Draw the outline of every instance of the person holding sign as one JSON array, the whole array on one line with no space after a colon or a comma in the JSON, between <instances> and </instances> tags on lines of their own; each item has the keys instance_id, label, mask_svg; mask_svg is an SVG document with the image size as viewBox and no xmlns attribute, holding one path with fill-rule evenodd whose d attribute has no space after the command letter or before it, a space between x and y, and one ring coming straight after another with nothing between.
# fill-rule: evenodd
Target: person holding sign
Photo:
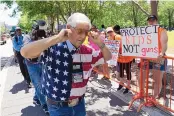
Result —
<instances>
[{"instance_id":1,"label":"person holding sign","mask_svg":"<svg viewBox=\"0 0 174 116\"><path fill-rule=\"evenodd\" d=\"M115 32L115 25L114 28L110 27L107 28L106 31L108 38L108 40L112 40L119 41L121 40L121 35ZM117 65L112 67L115 74L116 74L116 70L119 74L119 68L118 63ZM110 65L111 68L111 65L114 65L110 63L112 62L107 63ZM117 32L119 31L118 29Z\"/></svg>"},{"instance_id":2,"label":"person holding sign","mask_svg":"<svg viewBox=\"0 0 174 116\"><path fill-rule=\"evenodd\" d=\"M120 27L119 25L115 25L114 28L113 27L115 33L114 40L119 40L120 42L120 44L119 53L117 61L118 63L117 65L118 69L117 67L117 72L121 73L120 74L120 83L118 88L116 89L118 90L120 90L124 87L121 85L125 84L123 82L124 74L124 70L126 71L127 79L127 84L128 88L125 89L123 93L124 94L128 93L129 91L128 87L129 88L130 88L131 74L131 65L133 58L128 56L122 56L122 44L121 40ZM113 35L111 34L110 34L111 36Z\"/></svg>"},{"instance_id":3,"label":"person holding sign","mask_svg":"<svg viewBox=\"0 0 174 116\"><path fill-rule=\"evenodd\" d=\"M154 84L154 96L155 98L159 98L159 95L161 91L162 87L162 83L163 75L166 70L167 64L167 60L162 57L164 56L166 51L167 51L167 46L168 40L167 31L164 29L160 27L158 29L158 46L159 50L158 51L159 55L157 59L153 60L144 60L144 62L149 62L149 66L148 66L151 71L152 73L153 71ZM158 24L157 20L158 21L157 17L154 15L150 15L147 20L148 25L156 25ZM144 65L145 69L146 68L143 72L143 78L144 76L142 86L144 88L145 77L146 73L145 70L147 69L147 65Z\"/></svg>"}]
</instances>

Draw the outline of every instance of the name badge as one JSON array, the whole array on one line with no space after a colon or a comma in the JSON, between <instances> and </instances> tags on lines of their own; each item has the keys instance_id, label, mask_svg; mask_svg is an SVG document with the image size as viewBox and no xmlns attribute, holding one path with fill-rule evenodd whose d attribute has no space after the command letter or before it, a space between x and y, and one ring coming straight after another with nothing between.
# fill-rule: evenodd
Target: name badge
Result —
<instances>
[{"instance_id":1,"label":"name badge","mask_svg":"<svg viewBox=\"0 0 174 116\"><path fill-rule=\"evenodd\" d=\"M83 82L83 74L82 63L73 63L72 71L72 75L73 83L79 83Z\"/></svg>"},{"instance_id":2,"label":"name badge","mask_svg":"<svg viewBox=\"0 0 174 116\"><path fill-rule=\"evenodd\" d=\"M76 83L77 83L83 82L83 73L81 72L77 72L79 73L74 73L72 74L73 78L73 82Z\"/></svg>"}]
</instances>

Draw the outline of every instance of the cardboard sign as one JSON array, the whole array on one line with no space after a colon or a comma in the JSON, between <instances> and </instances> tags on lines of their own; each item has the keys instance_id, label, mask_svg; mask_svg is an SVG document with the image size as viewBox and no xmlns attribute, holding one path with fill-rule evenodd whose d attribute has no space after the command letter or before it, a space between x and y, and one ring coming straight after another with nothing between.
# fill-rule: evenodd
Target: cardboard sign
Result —
<instances>
[{"instance_id":1,"label":"cardboard sign","mask_svg":"<svg viewBox=\"0 0 174 116\"><path fill-rule=\"evenodd\" d=\"M112 58L110 61L106 62L110 65L116 66L117 64L118 52L119 54L120 41L112 40L105 39L104 42L105 44L108 48L112 54Z\"/></svg>"},{"instance_id":2,"label":"cardboard sign","mask_svg":"<svg viewBox=\"0 0 174 116\"><path fill-rule=\"evenodd\" d=\"M149 58L157 58L159 54L158 41L158 30L159 26L157 25L151 25L153 26L148 26L133 28L129 28L121 29L122 39L122 55L125 56L133 56Z\"/></svg>"}]
</instances>

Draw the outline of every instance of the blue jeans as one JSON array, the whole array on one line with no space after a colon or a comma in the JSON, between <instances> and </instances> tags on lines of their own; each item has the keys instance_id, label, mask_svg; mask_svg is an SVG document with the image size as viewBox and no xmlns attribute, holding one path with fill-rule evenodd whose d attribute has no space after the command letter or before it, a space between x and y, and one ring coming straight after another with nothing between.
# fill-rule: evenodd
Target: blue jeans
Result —
<instances>
[{"instance_id":1,"label":"blue jeans","mask_svg":"<svg viewBox=\"0 0 174 116\"><path fill-rule=\"evenodd\" d=\"M43 94L42 93L41 81L42 77L42 64L38 63L35 64L27 60L25 60L28 70L31 80L35 88L35 94L33 99L39 99L39 100L41 104L41 105L45 105L46 103L45 95Z\"/></svg>"},{"instance_id":2,"label":"blue jeans","mask_svg":"<svg viewBox=\"0 0 174 116\"><path fill-rule=\"evenodd\" d=\"M48 108L50 116L86 116L85 102L84 97L76 106L72 107L67 107L69 106L65 107L61 107L56 105L52 105L48 104Z\"/></svg>"}]
</instances>

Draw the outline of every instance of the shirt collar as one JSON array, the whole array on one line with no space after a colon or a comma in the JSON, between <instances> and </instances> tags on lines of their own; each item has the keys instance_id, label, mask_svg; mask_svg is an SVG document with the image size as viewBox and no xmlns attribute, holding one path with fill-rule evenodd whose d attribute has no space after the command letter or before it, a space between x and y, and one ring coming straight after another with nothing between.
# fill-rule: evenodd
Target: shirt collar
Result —
<instances>
[{"instance_id":1,"label":"shirt collar","mask_svg":"<svg viewBox=\"0 0 174 116\"><path fill-rule=\"evenodd\" d=\"M69 50L70 52L75 51L76 51L76 49L68 39L66 42Z\"/></svg>"}]
</instances>

